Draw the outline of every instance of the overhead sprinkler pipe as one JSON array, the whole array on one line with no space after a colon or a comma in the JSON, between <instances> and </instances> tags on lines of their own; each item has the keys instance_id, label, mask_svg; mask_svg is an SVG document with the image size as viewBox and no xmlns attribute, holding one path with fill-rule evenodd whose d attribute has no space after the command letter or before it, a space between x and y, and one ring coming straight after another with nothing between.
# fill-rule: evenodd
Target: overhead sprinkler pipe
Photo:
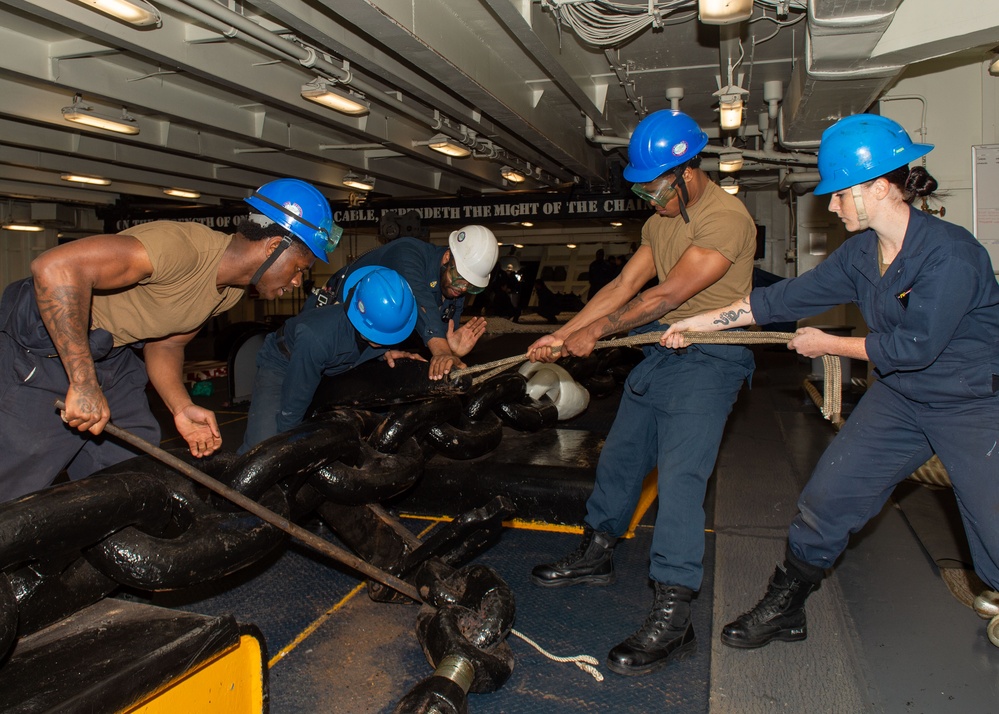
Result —
<instances>
[{"instance_id":1,"label":"overhead sprinkler pipe","mask_svg":"<svg viewBox=\"0 0 999 714\"><path fill-rule=\"evenodd\" d=\"M793 152L786 152L744 149L734 149L729 146L717 146L709 144L702 149L702 153L709 154L717 154L737 152L742 154L744 158L757 160L762 163L779 164L791 166L813 166L818 164L816 155ZM586 119L584 132L586 139L601 146L618 147L627 147L631 140L618 137L608 137L596 134L592 120ZM719 138L719 131L709 127L706 132L710 138ZM750 127L746 134L753 135L755 127Z\"/></svg>"},{"instance_id":2,"label":"overhead sprinkler pipe","mask_svg":"<svg viewBox=\"0 0 999 714\"><path fill-rule=\"evenodd\" d=\"M316 70L332 79L354 88L370 97L378 97L378 102L427 126L434 126L434 118L355 77L346 69L323 58L312 48L301 45L269 31L250 19L212 0L162 0L160 4L203 21L205 15L222 24L228 37L235 36L237 30L252 39L252 44L267 46L280 55L295 60L304 67ZM483 155L491 155L495 148L491 141L478 139L466 126L455 128L437 118L434 130L447 135L456 140L469 146L473 151Z\"/></svg>"},{"instance_id":3,"label":"overhead sprinkler pipe","mask_svg":"<svg viewBox=\"0 0 999 714\"><path fill-rule=\"evenodd\" d=\"M777 119L781 101L783 97L783 83L779 80L764 81L763 92L765 102L766 101L768 108L767 116L768 120L765 134L764 145L765 150L770 151L773 149L776 135Z\"/></svg>"},{"instance_id":4,"label":"overhead sprinkler pipe","mask_svg":"<svg viewBox=\"0 0 999 714\"><path fill-rule=\"evenodd\" d=\"M670 108L675 111L679 111L679 102L684 96L684 89L681 87L671 87L666 89L665 96L670 103Z\"/></svg>"}]
</instances>

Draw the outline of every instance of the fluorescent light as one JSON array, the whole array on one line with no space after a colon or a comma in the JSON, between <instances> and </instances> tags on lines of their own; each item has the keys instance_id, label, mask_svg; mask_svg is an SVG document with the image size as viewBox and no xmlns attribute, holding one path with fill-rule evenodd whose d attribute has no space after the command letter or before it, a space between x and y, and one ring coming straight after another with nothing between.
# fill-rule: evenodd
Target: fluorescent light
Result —
<instances>
[{"instance_id":1,"label":"fluorescent light","mask_svg":"<svg viewBox=\"0 0 999 714\"><path fill-rule=\"evenodd\" d=\"M164 188L162 193L173 197L189 199L196 199L201 197L200 192L186 189L174 188Z\"/></svg>"},{"instance_id":2,"label":"fluorescent light","mask_svg":"<svg viewBox=\"0 0 999 714\"><path fill-rule=\"evenodd\" d=\"M137 26L161 25L161 18L156 8L144 0L76 0L82 4L87 5L116 18Z\"/></svg>"},{"instance_id":3,"label":"fluorescent light","mask_svg":"<svg viewBox=\"0 0 999 714\"><path fill-rule=\"evenodd\" d=\"M699 19L703 24L725 25L744 21L751 18L753 10L753 0L698 0Z\"/></svg>"},{"instance_id":4,"label":"fluorescent light","mask_svg":"<svg viewBox=\"0 0 999 714\"><path fill-rule=\"evenodd\" d=\"M9 223L1 225L4 230L27 232L40 232L44 230L44 227L39 225L18 223Z\"/></svg>"},{"instance_id":5,"label":"fluorescent light","mask_svg":"<svg viewBox=\"0 0 999 714\"><path fill-rule=\"evenodd\" d=\"M719 156L719 171L729 173L741 170L744 164L743 154L739 152L724 153Z\"/></svg>"},{"instance_id":6,"label":"fluorescent light","mask_svg":"<svg viewBox=\"0 0 999 714\"><path fill-rule=\"evenodd\" d=\"M93 111L93 108L82 104L80 95L76 95L72 106L62 108L62 113L65 120L118 133L133 135L139 134L140 130L135 118L129 115L123 107L121 117L116 118L103 116Z\"/></svg>"},{"instance_id":7,"label":"fluorescent light","mask_svg":"<svg viewBox=\"0 0 999 714\"><path fill-rule=\"evenodd\" d=\"M373 191L375 179L373 177L367 176L362 177L354 173L346 173L342 180L342 184L349 187L364 191Z\"/></svg>"},{"instance_id":8,"label":"fluorescent light","mask_svg":"<svg viewBox=\"0 0 999 714\"><path fill-rule=\"evenodd\" d=\"M501 176L508 181L515 183L520 183L526 180L526 176L518 170L508 166L503 166L501 169Z\"/></svg>"},{"instance_id":9,"label":"fluorescent light","mask_svg":"<svg viewBox=\"0 0 999 714\"><path fill-rule=\"evenodd\" d=\"M110 184L111 180L106 178L95 176L76 174L63 174L60 178L66 181L85 184L106 186Z\"/></svg>"},{"instance_id":10,"label":"fluorescent light","mask_svg":"<svg viewBox=\"0 0 999 714\"><path fill-rule=\"evenodd\" d=\"M301 96L309 100L323 105L342 113L354 116L365 115L369 113L369 106L361 101L360 97L350 92L336 88L334 83L317 78L311 82L301 87Z\"/></svg>"},{"instance_id":11,"label":"fluorescent light","mask_svg":"<svg viewBox=\"0 0 999 714\"><path fill-rule=\"evenodd\" d=\"M438 134L431 138L427 144L432 149L446 155L458 158L463 158L471 155L471 149L468 147L443 134Z\"/></svg>"}]
</instances>

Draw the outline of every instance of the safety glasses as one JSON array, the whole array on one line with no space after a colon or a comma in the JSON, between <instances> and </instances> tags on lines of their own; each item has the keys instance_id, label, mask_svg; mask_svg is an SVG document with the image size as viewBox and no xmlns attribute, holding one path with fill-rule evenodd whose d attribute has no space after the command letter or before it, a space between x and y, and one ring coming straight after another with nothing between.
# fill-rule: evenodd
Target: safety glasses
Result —
<instances>
[{"instance_id":1,"label":"safety glasses","mask_svg":"<svg viewBox=\"0 0 999 714\"><path fill-rule=\"evenodd\" d=\"M676 195L677 191L676 186L669 182L668 174L649 182L632 184L631 191L644 200L663 207Z\"/></svg>"},{"instance_id":2,"label":"safety glasses","mask_svg":"<svg viewBox=\"0 0 999 714\"><path fill-rule=\"evenodd\" d=\"M457 289L473 295L481 293L485 287L480 287L472 284L462 277L459 273L453 261L449 263L447 270L451 286Z\"/></svg>"}]
</instances>

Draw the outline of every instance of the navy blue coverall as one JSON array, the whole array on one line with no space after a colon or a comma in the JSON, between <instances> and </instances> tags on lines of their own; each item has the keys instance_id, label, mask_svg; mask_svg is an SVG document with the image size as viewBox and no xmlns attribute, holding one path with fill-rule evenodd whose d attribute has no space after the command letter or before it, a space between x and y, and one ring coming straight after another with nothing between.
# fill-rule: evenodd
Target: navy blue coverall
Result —
<instances>
[{"instance_id":1,"label":"navy blue coverall","mask_svg":"<svg viewBox=\"0 0 999 714\"><path fill-rule=\"evenodd\" d=\"M440 286L441 262L448 247L435 245L410 237L401 237L366 253L331 277L326 284L331 293L326 299L343 301L342 288L344 278L358 268L371 265L383 266L396 271L404 277L412 289L418 308L415 331L420 335L425 345L433 338L447 339L448 321L452 322L457 330L464 303L464 296L454 299L445 299ZM315 304L317 297L313 294L306 303L306 307Z\"/></svg>"},{"instance_id":2,"label":"navy blue coverall","mask_svg":"<svg viewBox=\"0 0 999 714\"><path fill-rule=\"evenodd\" d=\"M244 441L237 453L243 454L265 439L292 428L302 422L323 376L333 376L345 372L362 363L382 356L387 350L383 347L375 348L362 338L350 321L341 302L318 307L305 306L302 312L286 321L280 329L267 335L257 355L257 367Z\"/></svg>"},{"instance_id":3,"label":"navy blue coverall","mask_svg":"<svg viewBox=\"0 0 999 714\"><path fill-rule=\"evenodd\" d=\"M987 251L968 231L910 207L910 218L901 250L883 276L879 273L877 235L870 230L849 239L825 261L799 277L752 291L750 301L756 323L803 318L848 302L857 303L870 331L864 342L877 377L817 465L797 504L799 511L790 528L789 545L794 556L811 565L829 568L845 548L849 537L880 511L895 486L936 453L951 477L977 573L993 589L999 589L999 289Z\"/></svg>"}]
</instances>

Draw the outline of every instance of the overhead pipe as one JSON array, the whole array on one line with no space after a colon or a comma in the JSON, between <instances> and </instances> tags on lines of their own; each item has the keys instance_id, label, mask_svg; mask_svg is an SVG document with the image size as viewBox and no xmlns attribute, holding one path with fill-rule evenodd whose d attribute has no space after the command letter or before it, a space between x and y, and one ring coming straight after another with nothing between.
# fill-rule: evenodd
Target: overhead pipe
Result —
<instances>
[{"instance_id":1,"label":"overhead pipe","mask_svg":"<svg viewBox=\"0 0 999 714\"><path fill-rule=\"evenodd\" d=\"M775 151L744 149L727 146L714 146L709 144L702 149L702 153L720 154L725 153L741 153L744 158L753 159L766 163L772 163L802 166L810 166L817 165L817 157L809 154L800 154L796 152L788 153ZM614 147L627 147L631 140L617 137L608 137L596 135L593 122L587 118L585 125L584 134L586 139L596 144ZM713 132L706 132L710 137Z\"/></svg>"},{"instance_id":2,"label":"overhead pipe","mask_svg":"<svg viewBox=\"0 0 999 714\"><path fill-rule=\"evenodd\" d=\"M812 183L817 184L821 178L818 171L793 171L781 169L778 187L778 191L784 191L797 184L808 183Z\"/></svg>"},{"instance_id":3,"label":"overhead pipe","mask_svg":"<svg viewBox=\"0 0 999 714\"><path fill-rule=\"evenodd\" d=\"M920 101L922 105L921 120L919 132L921 143L926 143L927 125L926 126L927 102L924 96L913 94L907 95L888 95L880 97L877 101L882 102L905 100L913 100Z\"/></svg>"},{"instance_id":4,"label":"overhead pipe","mask_svg":"<svg viewBox=\"0 0 999 714\"><path fill-rule=\"evenodd\" d=\"M271 32L240 14L211 0L158 0L165 6L199 19L191 10L208 16L227 26L230 34L234 29L255 40L255 44L267 46L281 55L295 60L304 67L317 70L341 83L357 89L366 95L378 97L377 101L428 126L435 124L435 119L356 77L349 71L319 56L315 49L293 42ZM475 134L463 125L457 129L437 117L435 129L468 146L480 154L490 155L496 150L492 141L476 139ZM506 160L519 163L523 160L507 155Z\"/></svg>"},{"instance_id":5,"label":"overhead pipe","mask_svg":"<svg viewBox=\"0 0 999 714\"><path fill-rule=\"evenodd\" d=\"M769 151L773 149L776 136L777 122L780 103L783 97L783 83L779 80L772 80L764 82L763 90L764 98L768 106L767 118L768 118L764 142L764 148Z\"/></svg>"}]
</instances>

